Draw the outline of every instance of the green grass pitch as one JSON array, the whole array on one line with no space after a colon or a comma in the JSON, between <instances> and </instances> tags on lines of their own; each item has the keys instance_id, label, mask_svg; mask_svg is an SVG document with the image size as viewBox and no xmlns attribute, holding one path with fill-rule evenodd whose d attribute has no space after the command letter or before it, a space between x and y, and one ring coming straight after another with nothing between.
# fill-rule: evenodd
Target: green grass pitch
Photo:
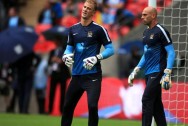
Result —
<instances>
[{"instance_id":1,"label":"green grass pitch","mask_svg":"<svg viewBox=\"0 0 188 126\"><path fill-rule=\"evenodd\" d=\"M11 114L1 113L0 116L0 126L60 126L60 122L61 118L60 116L56 116L42 115L34 115L26 114L28 115L20 114ZM108 119L100 119L99 122L99 126L141 126L141 121L130 120L126 120ZM73 121L72 126L87 126L87 118L74 118ZM186 126L184 125L174 125L172 124L168 126Z\"/></svg>"}]
</instances>

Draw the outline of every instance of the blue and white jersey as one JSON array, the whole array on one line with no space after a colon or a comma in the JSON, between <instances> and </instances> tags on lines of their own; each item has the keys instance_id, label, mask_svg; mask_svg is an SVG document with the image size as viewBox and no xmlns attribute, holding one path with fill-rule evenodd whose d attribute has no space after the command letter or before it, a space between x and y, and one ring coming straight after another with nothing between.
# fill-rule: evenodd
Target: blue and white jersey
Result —
<instances>
[{"instance_id":1,"label":"blue and white jersey","mask_svg":"<svg viewBox=\"0 0 188 126\"><path fill-rule=\"evenodd\" d=\"M165 47L171 44L172 44L172 40L168 31L163 27L159 24L158 24L151 29L149 29L149 28L144 31L143 36L143 42L145 47L144 52L144 61L145 75L156 72L158 72L162 71L166 68L167 64L167 52L165 49Z\"/></svg>"},{"instance_id":2,"label":"blue and white jersey","mask_svg":"<svg viewBox=\"0 0 188 126\"><path fill-rule=\"evenodd\" d=\"M101 72L101 65L99 61L97 64L91 69L93 70L86 70L83 66L83 60L86 58L93 56L95 56L100 53L100 48L101 50L102 45L105 46L112 43L107 32L104 27L103 27L99 25L94 22L92 22L87 26L82 26L81 22L74 25L70 28L67 44L69 46L75 47L74 48L74 62L72 70L72 75L81 75Z\"/></svg>"}]
</instances>

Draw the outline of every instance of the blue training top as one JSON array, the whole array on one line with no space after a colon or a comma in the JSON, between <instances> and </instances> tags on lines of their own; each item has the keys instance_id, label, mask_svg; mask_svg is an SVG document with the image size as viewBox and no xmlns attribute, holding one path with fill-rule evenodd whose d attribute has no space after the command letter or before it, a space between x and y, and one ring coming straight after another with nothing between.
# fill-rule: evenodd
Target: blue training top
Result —
<instances>
[{"instance_id":1,"label":"blue training top","mask_svg":"<svg viewBox=\"0 0 188 126\"><path fill-rule=\"evenodd\" d=\"M172 40L168 31L163 27L159 24L158 24L151 29L149 29L149 28L144 31L143 36L144 49L144 53L140 61L137 66L141 68L145 67L145 75L150 74L156 72L160 72L164 70L165 68L172 69L174 62L175 56L175 52L172 44ZM168 53L168 57L167 55Z\"/></svg>"},{"instance_id":2,"label":"blue training top","mask_svg":"<svg viewBox=\"0 0 188 126\"><path fill-rule=\"evenodd\" d=\"M114 51L111 40L105 28L99 25L94 22L92 22L87 26L82 26L82 24L80 23L78 23L70 27L68 39L67 43L67 47L64 53L65 54L75 53L74 54L74 62L72 70L72 75L81 75L101 72L101 65L99 61L91 70L89 70L85 69L83 66L83 61L84 59L89 57L98 55L102 46L103 45L105 49L101 54L102 54L103 59L107 58L114 54Z\"/></svg>"}]
</instances>

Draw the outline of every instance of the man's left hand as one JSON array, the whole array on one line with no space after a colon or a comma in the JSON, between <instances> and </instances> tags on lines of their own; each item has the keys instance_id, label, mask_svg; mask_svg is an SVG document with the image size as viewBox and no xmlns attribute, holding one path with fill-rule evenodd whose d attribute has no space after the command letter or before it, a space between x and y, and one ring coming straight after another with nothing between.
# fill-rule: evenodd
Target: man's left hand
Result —
<instances>
[{"instance_id":1,"label":"man's left hand","mask_svg":"<svg viewBox=\"0 0 188 126\"><path fill-rule=\"evenodd\" d=\"M165 89L165 90L169 90L172 86L171 77L171 72L173 72L169 69L165 69L164 72L164 74L160 82L161 83L161 87Z\"/></svg>"},{"instance_id":2,"label":"man's left hand","mask_svg":"<svg viewBox=\"0 0 188 126\"><path fill-rule=\"evenodd\" d=\"M86 58L82 61L84 62L83 67L88 70L91 70L93 67L98 61L97 57L95 56L93 56L91 57Z\"/></svg>"}]
</instances>

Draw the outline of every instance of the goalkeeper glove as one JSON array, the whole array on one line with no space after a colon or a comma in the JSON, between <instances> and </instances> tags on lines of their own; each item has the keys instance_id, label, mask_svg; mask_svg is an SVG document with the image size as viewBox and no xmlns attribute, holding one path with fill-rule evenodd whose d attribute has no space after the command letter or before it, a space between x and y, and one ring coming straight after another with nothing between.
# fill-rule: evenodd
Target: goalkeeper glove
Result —
<instances>
[{"instance_id":1,"label":"goalkeeper glove","mask_svg":"<svg viewBox=\"0 0 188 126\"><path fill-rule=\"evenodd\" d=\"M67 54L63 55L62 59L65 63L66 66L71 67L74 62L73 58L74 54L70 53L72 54Z\"/></svg>"},{"instance_id":2,"label":"goalkeeper glove","mask_svg":"<svg viewBox=\"0 0 188 126\"><path fill-rule=\"evenodd\" d=\"M96 56L92 56L84 59L83 62L84 62L83 67L88 70L91 70L96 63L100 60L103 59L101 54L100 54Z\"/></svg>"},{"instance_id":3,"label":"goalkeeper glove","mask_svg":"<svg viewBox=\"0 0 188 126\"><path fill-rule=\"evenodd\" d=\"M135 77L140 70L140 67L135 67L133 71L129 76L128 78L128 82L129 86L133 86L133 81Z\"/></svg>"},{"instance_id":4,"label":"goalkeeper glove","mask_svg":"<svg viewBox=\"0 0 188 126\"><path fill-rule=\"evenodd\" d=\"M165 69L164 72L164 74L162 78L161 79L160 83L162 88L166 89L164 90L169 90L172 86L171 78L171 74L172 70L168 69Z\"/></svg>"}]
</instances>

